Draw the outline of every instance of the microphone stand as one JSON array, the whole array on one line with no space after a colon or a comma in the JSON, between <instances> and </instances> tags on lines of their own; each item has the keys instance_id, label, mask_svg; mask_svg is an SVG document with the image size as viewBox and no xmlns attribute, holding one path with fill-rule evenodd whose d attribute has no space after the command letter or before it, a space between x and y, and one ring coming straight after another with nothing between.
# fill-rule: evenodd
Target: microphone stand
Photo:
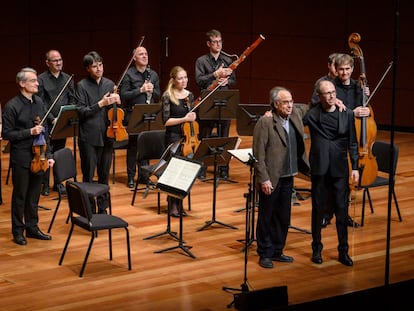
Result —
<instances>
[{"instance_id":1,"label":"microphone stand","mask_svg":"<svg viewBox=\"0 0 414 311\"><path fill-rule=\"evenodd\" d=\"M231 308L234 304L238 303L239 295L250 291L249 290L247 276L248 250L248 245L250 237L251 219L251 214L255 212L255 195L253 185L254 180L253 176L253 172L254 164L258 160L250 153L248 153L249 159L246 163L250 168L250 173L248 193L244 193L244 197L246 197L246 204L245 211L246 209L245 224L245 242L246 244L244 248L244 275L243 282L240 288L236 288L224 287L222 289L227 292L237 291L239 293L234 293L234 297L233 301L228 304L226 308Z\"/></svg>"}]
</instances>

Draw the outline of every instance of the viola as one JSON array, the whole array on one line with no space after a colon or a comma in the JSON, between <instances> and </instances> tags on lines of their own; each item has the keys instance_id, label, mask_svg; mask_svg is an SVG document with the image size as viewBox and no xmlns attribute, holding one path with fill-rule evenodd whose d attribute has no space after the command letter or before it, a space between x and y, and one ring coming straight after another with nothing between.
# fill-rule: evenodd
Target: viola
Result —
<instances>
[{"instance_id":1,"label":"viola","mask_svg":"<svg viewBox=\"0 0 414 311\"><path fill-rule=\"evenodd\" d=\"M199 138L198 140L199 130L199 126L197 122L195 121L191 121L193 122L186 122L182 124L182 131L183 135L185 138L182 144L182 152L183 156L188 157L192 157L195 153L200 143ZM185 99L188 110L190 111L190 106L189 99L187 96Z\"/></svg>"},{"instance_id":2,"label":"viola","mask_svg":"<svg viewBox=\"0 0 414 311\"><path fill-rule=\"evenodd\" d=\"M370 112L369 117L355 117L355 124L358 143L359 155L359 168L360 176L358 186L358 188L370 185L374 182L378 174L378 166L375 155L373 154L372 149L377 133L377 127L374 118L374 113L371 106L368 104L367 97L364 91L368 84L367 83L364 59L362 51L358 44L362 37L357 33L352 33L347 40L352 54L359 60L360 66L360 72L359 81L363 96L363 101L362 105L369 108Z\"/></svg>"},{"instance_id":3,"label":"viola","mask_svg":"<svg viewBox=\"0 0 414 311\"><path fill-rule=\"evenodd\" d=\"M110 122L110 124L107 129L107 135L108 137L113 138L117 141L123 141L128 139L128 134L124 125L123 126L124 113L123 109L121 109L117 107L117 103L113 103L113 107L112 108L108 110L108 118ZM117 89L115 89L116 93Z\"/></svg>"}]
</instances>

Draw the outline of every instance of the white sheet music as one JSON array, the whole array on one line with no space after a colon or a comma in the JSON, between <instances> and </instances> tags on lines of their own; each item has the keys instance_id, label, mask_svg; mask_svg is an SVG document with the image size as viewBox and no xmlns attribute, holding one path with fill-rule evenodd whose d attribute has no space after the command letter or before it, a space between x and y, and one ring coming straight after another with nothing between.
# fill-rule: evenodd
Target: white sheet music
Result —
<instances>
[{"instance_id":1,"label":"white sheet music","mask_svg":"<svg viewBox=\"0 0 414 311\"><path fill-rule=\"evenodd\" d=\"M244 149L238 149L228 150L229 153L240 161L244 163L246 163L248 162L250 158L249 154L253 154L252 148L248 148Z\"/></svg>"},{"instance_id":2,"label":"white sheet music","mask_svg":"<svg viewBox=\"0 0 414 311\"><path fill-rule=\"evenodd\" d=\"M172 157L167 167L163 173L158 180L158 184L162 184L187 192L189 191L197 175L201 165L197 163L174 157Z\"/></svg>"}]
</instances>

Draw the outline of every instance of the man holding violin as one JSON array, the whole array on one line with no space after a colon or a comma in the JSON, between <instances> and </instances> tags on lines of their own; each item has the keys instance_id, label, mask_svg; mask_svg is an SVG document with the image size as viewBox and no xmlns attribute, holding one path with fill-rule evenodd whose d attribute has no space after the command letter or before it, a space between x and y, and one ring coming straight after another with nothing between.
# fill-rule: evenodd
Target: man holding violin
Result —
<instances>
[{"instance_id":1,"label":"man holding violin","mask_svg":"<svg viewBox=\"0 0 414 311\"><path fill-rule=\"evenodd\" d=\"M36 71L31 68L27 67L20 70L16 76L16 81L20 90L18 95L8 101L3 112L2 118L3 122L3 139L10 141L10 161L12 172L12 178L13 188L11 206L13 241L17 244L22 245L26 245L27 241L23 234L26 230L26 237L44 240L51 240L51 236L44 233L38 228L38 204L40 196L42 178L43 172L37 173L32 172L31 167L34 156L34 140L42 133L47 132L47 128L40 124L36 125L35 120L44 117L46 113L46 106L40 97L35 95L38 91L39 84ZM49 167L53 167L54 162L46 139L45 154Z\"/></svg>"},{"instance_id":2,"label":"man holding violin","mask_svg":"<svg viewBox=\"0 0 414 311\"><path fill-rule=\"evenodd\" d=\"M113 147L114 139L107 136L107 129L110 124L108 113L109 109L112 108L114 103L120 104L120 98L118 94L114 92L114 82L107 78L103 77L103 58L95 51L91 51L83 57L83 64L89 75L77 83L76 91L76 102L79 115L79 147L81 164L81 168L83 176L83 182L93 182L94 175L96 169L98 177L98 183L104 184L108 184L112 159ZM99 207L100 210L106 207Z\"/></svg>"}]
</instances>

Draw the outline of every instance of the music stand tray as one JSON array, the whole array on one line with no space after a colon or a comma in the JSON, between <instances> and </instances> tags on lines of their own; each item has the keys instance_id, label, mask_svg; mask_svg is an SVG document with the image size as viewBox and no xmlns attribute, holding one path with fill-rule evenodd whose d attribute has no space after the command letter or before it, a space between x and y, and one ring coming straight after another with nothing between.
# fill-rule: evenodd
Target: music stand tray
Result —
<instances>
[{"instance_id":1,"label":"music stand tray","mask_svg":"<svg viewBox=\"0 0 414 311\"><path fill-rule=\"evenodd\" d=\"M236 227L217 221L215 217L216 211L217 170L218 165L226 164L231 159L231 155L226 150L234 149L238 141L238 137L215 137L213 138L206 138L202 140L194 155L193 159L202 162L207 166L213 164L214 168L213 196L212 216L212 220L205 222L207 223L196 231L200 231L211 225L215 223L234 229L238 229Z\"/></svg>"},{"instance_id":2,"label":"music stand tray","mask_svg":"<svg viewBox=\"0 0 414 311\"><path fill-rule=\"evenodd\" d=\"M134 106L127 126L127 130L128 134L132 135L136 135L143 131L156 130L160 130L165 128L162 119L162 105L159 103L154 103L152 104L138 104Z\"/></svg>"},{"instance_id":3,"label":"music stand tray","mask_svg":"<svg viewBox=\"0 0 414 311\"><path fill-rule=\"evenodd\" d=\"M237 106L239 104L240 100L239 90L234 89L232 90L221 90L213 92L205 90L201 93L202 102L198 106L198 113L200 120L230 120L236 118Z\"/></svg>"},{"instance_id":4,"label":"music stand tray","mask_svg":"<svg viewBox=\"0 0 414 311\"><path fill-rule=\"evenodd\" d=\"M271 109L269 105L261 104L239 104L237 107L237 121L236 128L238 135L243 136L253 136L254 127L257 122L261 116L263 116L266 111Z\"/></svg>"}]
</instances>

